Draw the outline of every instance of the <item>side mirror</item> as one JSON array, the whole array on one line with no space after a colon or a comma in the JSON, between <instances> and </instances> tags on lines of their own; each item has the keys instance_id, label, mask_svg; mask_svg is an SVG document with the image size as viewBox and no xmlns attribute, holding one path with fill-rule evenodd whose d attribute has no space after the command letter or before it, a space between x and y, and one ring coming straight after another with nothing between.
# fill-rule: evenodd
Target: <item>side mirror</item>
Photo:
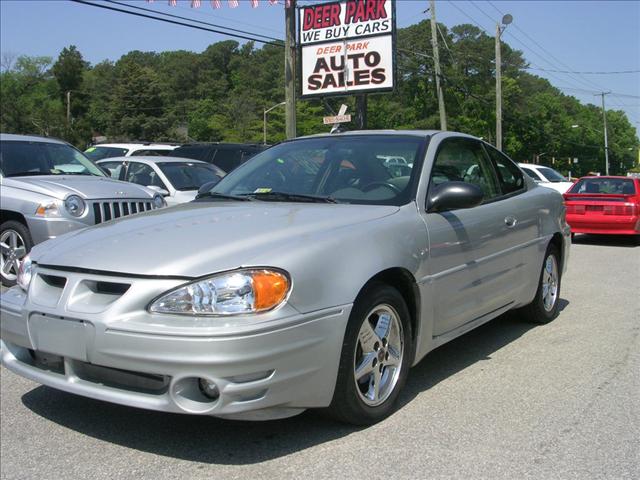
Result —
<instances>
[{"instance_id":1,"label":"side mirror","mask_svg":"<svg viewBox=\"0 0 640 480\"><path fill-rule=\"evenodd\" d=\"M205 183L199 187L197 194L198 196L205 193L209 192L221 179L222 178L216 175L216 179Z\"/></svg>"},{"instance_id":2,"label":"side mirror","mask_svg":"<svg viewBox=\"0 0 640 480\"><path fill-rule=\"evenodd\" d=\"M456 209L471 208L477 206L482 202L484 195L482 190L476 185L470 183L457 181L449 181L433 187L427 202L427 212L430 213Z\"/></svg>"},{"instance_id":3,"label":"side mirror","mask_svg":"<svg viewBox=\"0 0 640 480\"><path fill-rule=\"evenodd\" d=\"M170 192L165 189L154 185L150 185L146 187L158 193L164 197L169 196Z\"/></svg>"}]
</instances>

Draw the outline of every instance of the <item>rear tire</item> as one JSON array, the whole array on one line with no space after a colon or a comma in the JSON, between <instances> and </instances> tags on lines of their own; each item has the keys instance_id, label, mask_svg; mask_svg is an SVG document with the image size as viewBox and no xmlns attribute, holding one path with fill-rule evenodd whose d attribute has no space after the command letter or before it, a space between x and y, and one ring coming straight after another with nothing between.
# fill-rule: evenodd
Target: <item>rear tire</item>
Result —
<instances>
[{"instance_id":1,"label":"rear tire","mask_svg":"<svg viewBox=\"0 0 640 480\"><path fill-rule=\"evenodd\" d=\"M28 254L33 246L33 242L28 228L20 222L13 220L1 223L0 228L0 275L2 285L9 287L16 285L17 275L20 261Z\"/></svg>"},{"instance_id":2,"label":"rear tire","mask_svg":"<svg viewBox=\"0 0 640 480\"><path fill-rule=\"evenodd\" d=\"M398 396L405 383L413 357L412 333L409 310L402 296L396 289L385 284L375 283L368 287L357 298L348 322L343 344L336 385L332 402L326 413L340 421L357 425L370 425L380 421L390 415L395 409Z\"/></svg>"},{"instance_id":3,"label":"rear tire","mask_svg":"<svg viewBox=\"0 0 640 480\"><path fill-rule=\"evenodd\" d=\"M547 249L539 279L536 295L533 301L528 305L520 309L520 313L530 322L540 324L545 324L550 322L558 316L559 312L559 304L561 280L561 268L559 251L555 245L550 244Z\"/></svg>"}]
</instances>

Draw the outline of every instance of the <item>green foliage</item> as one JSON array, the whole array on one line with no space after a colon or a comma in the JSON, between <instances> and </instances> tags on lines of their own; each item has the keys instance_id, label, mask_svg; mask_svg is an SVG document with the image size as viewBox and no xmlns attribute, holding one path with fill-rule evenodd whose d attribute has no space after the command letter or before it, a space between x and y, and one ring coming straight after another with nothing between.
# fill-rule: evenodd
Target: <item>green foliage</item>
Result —
<instances>
[{"instance_id":1,"label":"green foliage","mask_svg":"<svg viewBox=\"0 0 640 480\"><path fill-rule=\"evenodd\" d=\"M237 41L229 40L210 45L203 53L176 51L159 53L131 51L114 63L106 61L90 67L75 46L64 47L53 67L48 57L19 57L13 66L0 73L0 129L5 132L36 133L60 136L83 148L93 136L106 135L112 140L177 140L261 142L263 134L263 112L284 100L284 57L282 48L268 45L258 49L251 42L241 45ZM593 105L583 105L573 97L565 95L544 79L528 73L522 52L502 44L503 144L505 152L518 161L539 161L576 176L591 171L605 172L601 109ZM474 25L457 25L451 29L439 24L440 54L448 128L476 135L490 142L495 139L495 84L494 39ZM391 94L372 94L368 96L368 128L438 129L439 120L432 55L430 22L423 21L398 31L398 71L396 91ZM635 129L622 111L608 110L607 115L609 130L609 155L612 174L624 172L636 164L640 143ZM354 112L353 96L297 101L297 130L299 135L327 132L321 117L336 113L343 102ZM267 138L270 144L285 139L284 107L276 107L268 113ZM66 123L66 91L71 91L71 121Z\"/></svg>"}]
</instances>

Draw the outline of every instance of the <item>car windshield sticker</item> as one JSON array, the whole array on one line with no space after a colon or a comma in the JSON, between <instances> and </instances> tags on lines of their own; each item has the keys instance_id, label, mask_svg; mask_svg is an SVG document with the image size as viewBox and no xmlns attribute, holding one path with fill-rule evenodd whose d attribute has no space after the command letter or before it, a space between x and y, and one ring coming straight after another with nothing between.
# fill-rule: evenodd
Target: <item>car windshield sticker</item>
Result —
<instances>
[{"instance_id":1,"label":"car windshield sticker","mask_svg":"<svg viewBox=\"0 0 640 480\"><path fill-rule=\"evenodd\" d=\"M96 150L96 147L91 147L87 149L86 148L85 153L90 153Z\"/></svg>"},{"instance_id":2,"label":"car windshield sticker","mask_svg":"<svg viewBox=\"0 0 640 480\"><path fill-rule=\"evenodd\" d=\"M272 191L272 189L270 188L258 188L252 193L268 193Z\"/></svg>"}]
</instances>

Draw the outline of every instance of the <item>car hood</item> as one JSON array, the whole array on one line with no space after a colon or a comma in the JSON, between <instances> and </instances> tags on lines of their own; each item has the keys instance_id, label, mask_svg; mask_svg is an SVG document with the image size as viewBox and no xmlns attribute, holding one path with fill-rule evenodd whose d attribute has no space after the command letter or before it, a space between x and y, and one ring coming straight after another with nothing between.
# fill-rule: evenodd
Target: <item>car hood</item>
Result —
<instances>
[{"instance_id":1,"label":"car hood","mask_svg":"<svg viewBox=\"0 0 640 480\"><path fill-rule=\"evenodd\" d=\"M141 198L153 198L153 192L146 188L132 183L122 182L105 177L93 176L63 175L48 175L44 176L3 178L3 185L26 190L60 199L64 199L67 195L74 194L86 199Z\"/></svg>"},{"instance_id":2,"label":"car hood","mask_svg":"<svg viewBox=\"0 0 640 480\"><path fill-rule=\"evenodd\" d=\"M217 201L219 202L190 203L131 216L65 235L36 246L32 252L32 259L40 264L79 268L128 274L195 277L251 264L251 259L273 249L281 249L286 242L301 248L314 242L314 235L387 216L398 211L400 207L329 204L315 204Z\"/></svg>"}]
</instances>

